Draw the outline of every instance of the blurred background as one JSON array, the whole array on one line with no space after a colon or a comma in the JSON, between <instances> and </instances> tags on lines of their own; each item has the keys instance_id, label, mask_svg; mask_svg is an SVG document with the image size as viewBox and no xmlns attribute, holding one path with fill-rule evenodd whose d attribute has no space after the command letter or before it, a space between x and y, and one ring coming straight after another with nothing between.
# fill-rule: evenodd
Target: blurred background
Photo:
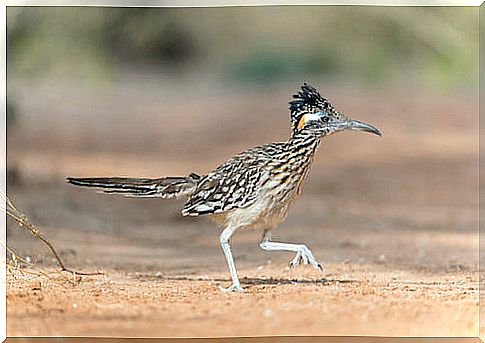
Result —
<instances>
[{"instance_id":1,"label":"blurred background","mask_svg":"<svg viewBox=\"0 0 485 343\"><path fill-rule=\"evenodd\" d=\"M426 130L425 122L432 121L435 129L446 124L433 121L431 111L443 116L458 109L449 134L459 134L466 121L476 119L478 68L478 8L306 7L283 7L268 7L184 9L156 8L8 8L8 116L10 148L22 148L24 153L41 151L59 156L65 151L94 154L126 152L155 154L160 160L170 157L185 161L191 153L203 162L208 158L226 158L218 149L228 149L228 144L241 149L271 139L284 139L288 136L287 102L304 80L316 86L344 112L354 113L370 120L382 117L395 125L409 117L408 126L387 134L388 139L401 135L412 135ZM220 135L229 135L231 141L221 145ZM29 178L36 170L18 170ZM16 154L10 154L12 164Z\"/></svg>"},{"instance_id":2,"label":"blurred background","mask_svg":"<svg viewBox=\"0 0 485 343\"><path fill-rule=\"evenodd\" d=\"M102 196L64 184L64 176L136 176L153 177L207 172L232 155L248 147L289 137L287 102L304 80L314 85L342 111L378 126L384 133L382 140L364 134L346 133L324 140L297 211L306 211L306 222L295 213L284 226L307 225L314 231L320 227L353 225L392 233L392 227L419 235L428 230L450 230L459 236L477 232L478 174L478 48L477 43L478 8L323 7L269 7L182 9L155 8L7 8L8 71L8 192L37 224L63 239L62 230L114 232L107 240L121 239L123 235L146 236L151 224L161 244L165 234L159 222L177 218L181 203L159 200L137 200ZM452 264L463 265L477 261L453 253ZM217 232L209 221L197 225L207 226L215 239ZM427 260L427 250L413 245L421 257ZM191 219L180 219L182 225L191 225ZM10 240L19 232L8 230ZM121 209L134 208L131 215Z\"/></svg>"},{"instance_id":3,"label":"blurred background","mask_svg":"<svg viewBox=\"0 0 485 343\"><path fill-rule=\"evenodd\" d=\"M65 176L129 176L152 177L208 172L237 152L252 146L287 139L289 131L287 102L305 80L321 90L339 110L379 127L385 135L381 138L359 133L343 133L324 140L301 198L276 235L287 241L307 241L322 261L339 263L348 260L362 264L383 264L396 268L467 271L477 267L478 187L478 8L318 7L274 7L208 8L7 8L8 138L8 193L39 227L43 228L72 263L110 267L161 270L226 270L217 243L218 230L206 219L181 218L179 212L184 200L130 199L100 195L65 184ZM247 231L236 238L235 259L250 269L269 255L257 249L258 232ZM10 224L7 236L12 245L38 262L52 263L44 259L46 252ZM273 254L271 258L286 262L287 254Z\"/></svg>"}]
</instances>

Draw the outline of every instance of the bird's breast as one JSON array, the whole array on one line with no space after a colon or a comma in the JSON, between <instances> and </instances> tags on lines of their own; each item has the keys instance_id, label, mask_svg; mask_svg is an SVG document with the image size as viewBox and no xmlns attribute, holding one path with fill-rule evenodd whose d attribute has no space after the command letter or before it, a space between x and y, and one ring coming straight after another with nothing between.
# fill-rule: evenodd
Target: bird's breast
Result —
<instances>
[{"instance_id":1,"label":"bird's breast","mask_svg":"<svg viewBox=\"0 0 485 343\"><path fill-rule=\"evenodd\" d=\"M234 209L218 215L211 216L214 221L224 225L235 225L245 227L270 229L268 228L273 228L286 219L290 206L296 199L301 190L302 185L309 169L309 165L298 168L287 170L282 170L279 172L266 174L267 176L262 183L257 200L248 207Z\"/></svg>"}]
</instances>

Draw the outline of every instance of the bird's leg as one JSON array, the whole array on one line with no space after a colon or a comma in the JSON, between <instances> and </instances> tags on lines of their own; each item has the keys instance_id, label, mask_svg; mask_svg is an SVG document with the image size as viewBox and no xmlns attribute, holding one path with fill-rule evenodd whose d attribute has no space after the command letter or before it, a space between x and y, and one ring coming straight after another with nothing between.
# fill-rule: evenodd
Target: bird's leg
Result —
<instances>
[{"instance_id":1,"label":"bird's leg","mask_svg":"<svg viewBox=\"0 0 485 343\"><path fill-rule=\"evenodd\" d=\"M232 280L232 284L230 287L226 288L219 286L220 290L224 292L237 291L243 291L243 289L240 285L234 261L232 255L230 246L229 241L233 233L236 231L237 227L230 226L223 230L220 236L220 242L228 265Z\"/></svg>"},{"instance_id":2,"label":"bird's leg","mask_svg":"<svg viewBox=\"0 0 485 343\"><path fill-rule=\"evenodd\" d=\"M306 245L301 244L297 244L274 242L270 242L270 234L269 230L265 230L262 238L259 245L262 249L268 251L276 251L280 250L285 251L292 251L296 252L295 257L288 263L292 267L296 267L303 261L304 264L311 264L314 269L318 269L323 270L322 266L316 260L313 255L311 251Z\"/></svg>"}]
</instances>

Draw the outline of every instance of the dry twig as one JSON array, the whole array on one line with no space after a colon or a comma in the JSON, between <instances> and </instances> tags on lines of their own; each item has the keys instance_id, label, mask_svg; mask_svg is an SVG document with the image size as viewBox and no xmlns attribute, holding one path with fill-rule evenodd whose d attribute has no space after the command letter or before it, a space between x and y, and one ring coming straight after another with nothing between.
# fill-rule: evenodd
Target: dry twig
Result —
<instances>
[{"instance_id":1,"label":"dry twig","mask_svg":"<svg viewBox=\"0 0 485 343\"><path fill-rule=\"evenodd\" d=\"M49 249L54 256L58 263L61 268L61 272L64 271L73 274L74 280L76 280L76 275L81 275L85 276L92 275L100 275L105 274L101 271L93 272L85 272L77 271L73 269L67 268L62 260L56 250L44 234L37 229L24 214L17 209L11 200L4 192L0 190L0 194L4 199L6 204L6 208L0 208L0 210L3 210L7 215L18 223L19 227L23 228L29 231L36 238L42 241ZM16 258L19 259L19 255L15 254ZM13 251L11 250L7 245L7 250ZM28 261L22 260L23 263Z\"/></svg>"}]
</instances>

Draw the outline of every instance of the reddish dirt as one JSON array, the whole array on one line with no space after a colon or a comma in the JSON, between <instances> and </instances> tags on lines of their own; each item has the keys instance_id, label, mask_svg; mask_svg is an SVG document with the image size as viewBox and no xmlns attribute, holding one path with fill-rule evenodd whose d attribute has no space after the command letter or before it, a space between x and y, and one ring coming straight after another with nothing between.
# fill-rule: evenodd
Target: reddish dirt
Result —
<instances>
[{"instance_id":1,"label":"reddish dirt","mask_svg":"<svg viewBox=\"0 0 485 343\"><path fill-rule=\"evenodd\" d=\"M327 265L323 278L311 270L289 271L273 265L252 269L241 268L242 282L246 290L243 294L224 294L217 289L217 285L228 283L226 274L214 273L210 275L165 273L123 273L108 270L106 277L85 277L76 285L70 285L65 278L58 277L30 279L26 276L10 282L8 294L9 314L8 326L10 334L25 335L122 336L196 336L296 335L389 335L394 336L425 335L462 336L473 335L477 328L477 283L472 273L463 272L439 276L428 273L394 273L386 269L348 263Z\"/></svg>"}]
</instances>

